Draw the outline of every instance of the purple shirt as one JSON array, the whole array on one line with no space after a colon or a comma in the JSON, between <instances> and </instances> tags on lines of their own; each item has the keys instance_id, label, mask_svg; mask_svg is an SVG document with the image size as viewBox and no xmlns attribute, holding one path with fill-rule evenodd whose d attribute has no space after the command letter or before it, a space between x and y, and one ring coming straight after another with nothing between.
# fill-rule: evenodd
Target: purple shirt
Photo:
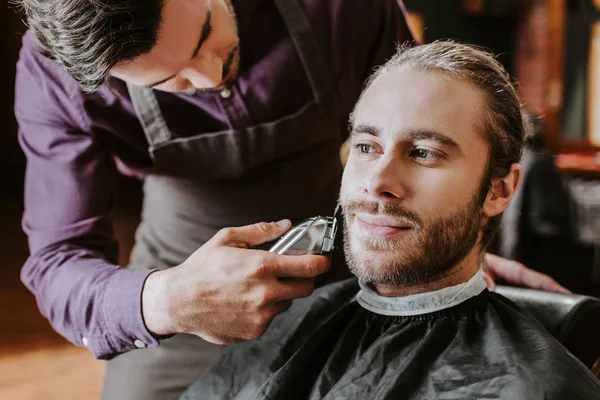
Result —
<instances>
[{"instance_id":1,"label":"purple shirt","mask_svg":"<svg viewBox=\"0 0 600 400\"><path fill-rule=\"evenodd\" d=\"M23 227L29 238L30 255L22 270L22 280L35 295L42 313L57 331L73 343L89 347L96 357L106 359L138 347L157 347L158 342L145 326L142 316L141 295L145 280L152 270L143 271L120 268L117 264L118 248L111 226L111 175L116 166L122 173L142 179L153 169L146 140L123 81L113 78L93 94L83 94L77 84L56 64L39 54L33 35L29 31L24 37L17 69L15 112L19 125L19 141L27 157ZM302 68L299 59L277 56L292 44L282 20L272 2L263 0L234 1L240 31L241 75L236 84L244 112L237 115L218 93L202 93L191 96L156 91L157 98L174 137L182 137L266 122L294 112L312 96L308 82L288 78L299 74L294 69ZM322 49L330 61L342 125L357 100L366 76L394 54L396 45L412 38L397 0L301 0Z\"/></svg>"}]
</instances>

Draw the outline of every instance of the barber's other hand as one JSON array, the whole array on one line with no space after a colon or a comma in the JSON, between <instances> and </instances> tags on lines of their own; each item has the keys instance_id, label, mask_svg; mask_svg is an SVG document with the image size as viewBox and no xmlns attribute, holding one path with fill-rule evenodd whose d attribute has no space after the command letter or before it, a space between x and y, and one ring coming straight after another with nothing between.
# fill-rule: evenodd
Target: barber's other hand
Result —
<instances>
[{"instance_id":1,"label":"barber's other hand","mask_svg":"<svg viewBox=\"0 0 600 400\"><path fill-rule=\"evenodd\" d=\"M518 262L510 260L491 254L486 254L484 265L484 278L490 290L494 290L496 286L495 280L500 279L504 280L511 284L521 286L552 292L563 293L572 293L549 276L530 269Z\"/></svg>"},{"instance_id":2,"label":"barber's other hand","mask_svg":"<svg viewBox=\"0 0 600 400\"><path fill-rule=\"evenodd\" d=\"M144 320L148 329L155 334L162 335L177 333L191 333L217 345L258 338L264 333L274 317L290 308L293 299L309 296L314 290L313 278L327 271L331 263L326 256L287 256L248 248L277 239L291 227L289 219L275 223L262 223L236 228L223 229L179 266L151 274L146 281L142 295L142 307Z\"/></svg>"}]
</instances>

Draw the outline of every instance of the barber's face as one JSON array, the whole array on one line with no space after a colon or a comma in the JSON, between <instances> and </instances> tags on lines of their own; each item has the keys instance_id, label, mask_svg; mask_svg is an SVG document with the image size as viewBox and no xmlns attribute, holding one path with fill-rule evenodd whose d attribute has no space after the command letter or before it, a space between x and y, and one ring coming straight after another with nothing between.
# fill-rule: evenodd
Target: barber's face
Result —
<instances>
[{"instance_id":1,"label":"barber's face","mask_svg":"<svg viewBox=\"0 0 600 400\"><path fill-rule=\"evenodd\" d=\"M217 89L236 76L239 65L239 57L237 25L230 0L165 0L162 15L162 23L159 29L157 45L149 52L132 61L118 65L111 71L111 75L140 86L151 86L157 89L172 92L213 89Z\"/></svg>"},{"instance_id":2,"label":"barber's face","mask_svg":"<svg viewBox=\"0 0 600 400\"><path fill-rule=\"evenodd\" d=\"M365 282L387 284L425 283L439 277L466 257L478 257L479 249L476 245L482 225L482 204L479 195L487 164L489 148L477 128L477 117L481 115L483 97L476 89L461 80L436 73L403 68L383 75L368 88L356 109L351 140L352 147L344 173L340 198L346 221L345 241L346 253L352 272Z\"/></svg>"}]
</instances>

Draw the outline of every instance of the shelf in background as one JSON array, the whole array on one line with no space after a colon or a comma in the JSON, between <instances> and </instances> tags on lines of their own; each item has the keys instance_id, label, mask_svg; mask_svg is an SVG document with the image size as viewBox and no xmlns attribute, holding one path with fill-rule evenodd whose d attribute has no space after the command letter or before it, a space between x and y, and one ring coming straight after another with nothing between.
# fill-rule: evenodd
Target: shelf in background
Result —
<instances>
[{"instance_id":1,"label":"shelf in background","mask_svg":"<svg viewBox=\"0 0 600 400\"><path fill-rule=\"evenodd\" d=\"M555 159L555 165L561 172L583 177L596 179L600 179L600 152L563 152L565 153L558 154Z\"/></svg>"}]
</instances>

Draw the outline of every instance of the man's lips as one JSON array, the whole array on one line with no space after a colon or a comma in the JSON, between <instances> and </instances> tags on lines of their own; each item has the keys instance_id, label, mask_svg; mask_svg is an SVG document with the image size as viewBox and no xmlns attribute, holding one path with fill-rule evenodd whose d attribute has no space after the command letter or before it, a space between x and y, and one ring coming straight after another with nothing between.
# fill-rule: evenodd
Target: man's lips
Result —
<instances>
[{"instance_id":1,"label":"man's lips","mask_svg":"<svg viewBox=\"0 0 600 400\"><path fill-rule=\"evenodd\" d=\"M393 218L389 217L373 215L371 214L360 213L355 215L360 229L365 234L372 236L389 237L405 232L414 227L406 222L399 221Z\"/></svg>"},{"instance_id":2,"label":"man's lips","mask_svg":"<svg viewBox=\"0 0 600 400\"><path fill-rule=\"evenodd\" d=\"M413 226L405 222L399 221L393 218L384 216L379 216L370 214L362 213L357 213L356 216L359 220L368 224L376 226L386 226L401 229L409 229Z\"/></svg>"}]
</instances>

